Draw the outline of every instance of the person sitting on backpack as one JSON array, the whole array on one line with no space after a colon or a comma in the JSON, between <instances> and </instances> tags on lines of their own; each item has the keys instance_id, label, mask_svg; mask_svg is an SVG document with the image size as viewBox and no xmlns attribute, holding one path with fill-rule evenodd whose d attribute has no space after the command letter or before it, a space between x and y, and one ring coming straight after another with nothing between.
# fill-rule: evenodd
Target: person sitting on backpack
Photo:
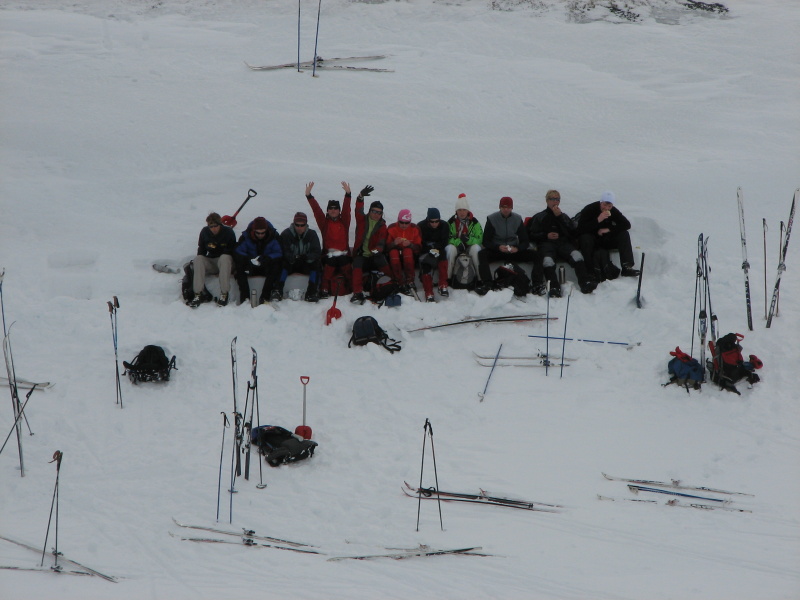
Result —
<instances>
[{"instance_id":1,"label":"person sitting on backpack","mask_svg":"<svg viewBox=\"0 0 800 600\"><path fill-rule=\"evenodd\" d=\"M241 235L234 254L234 259L236 263L236 278L239 288L240 297L239 304L243 303L250 297L249 278L253 276L264 276L265 280L260 297L259 303L266 303L270 296L270 291L275 287L281 268L282 249L277 231L269 221L263 217L258 217L249 223L245 231Z\"/></svg>"},{"instance_id":2,"label":"person sitting on backpack","mask_svg":"<svg viewBox=\"0 0 800 600\"><path fill-rule=\"evenodd\" d=\"M350 255L349 240L349 234L351 215L351 190L349 184L344 181L340 182L345 193L343 204L336 200L329 200L327 204L327 210L324 214L318 202L311 193L314 185L314 181L310 181L305 188L305 194L314 215L322 240L322 259L323 267L320 298L328 298L332 292L344 293L344 290L332 290L332 281L338 270L345 281L344 285L345 289L350 289L352 285L352 259Z\"/></svg>"},{"instance_id":3,"label":"person sitting on backpack","mask_svg":"<svg viewBox=\"0 0 800 600\"><path fill-rule=\"evenodd\" d=\"M484 280L488 275L488 263L492 261L501 261L505 264L516 265L521 262L532 262L531 280L533 284L533 292L538 295L543 295L546 291L543 281L541 261L538 257L538 252L530 247L529 238L521 217L513 211L513 199L506 196L500 199L498 211L489 215L484 228L483 243L484 247L483 252L487 263L486 268L486 274L480 277ZM524 296L527 291L516 285L515 290L515 296Z\"/></svg>"},{"instance_id":4,"label":"person sitting on backpack","mask_svg":"<svg viewBox=\"0 0 800 600\"><path fill-rule=\"evenodd\" d=\"M482 253L483 229L481 225L471 212L466 194L460 193L455 205L455 214L448 220L449 238L446 252L448 263L448 280L452 281L456 260L462 254L468 256L478 276L474 291L483 296L488 292L491 281L491 276L485 257Z\"/></svg>"},{"instance_id":5,"label":"person sitting on backpack","mask_svg":"<svg viewBox=\"0 0 800 600\"><path fill-rule=\"evenodd\" d=\"M407 209L402 209L398 215L398 220L387 228L386 252L394 279L400 286L400 292L411 296L414 286L416 257L420 254L422 240L419 227L412 222L412 212Z\"/></svg>"},{"instance_id":6,"label":"person sitting on backpack","mask_svg":"<svg viewBox=\"0 0 800 600\"><path fill-rule=\"evenodd\" d=\"M637 277L640 272L634 266L634 256L629 231L631 227L630 221L614 206L615 196L613 192L605 191L600 200L587 205L579 212L577 232L579 236L580 250L585 259L595 267L598 282L607 279L615 279L620 275L628 277ZM612 263L608 251L612 249L619 249L621 270Z\"/></svg>"},{"instance_id":7,"label":"person sitting on backpack","mask_svg":"<svg viewBox=\"0 0 800 600\"><path fill-rule=\"evenodd\" d=\"M233 229L222 224L220 215L215 212L211 212L206 219L206 225L199 234L197 254L194 260L193 289L194 295L188 306L196 309L202 302L202 294L205 288L206 274L219 274L220 295L217 301L218 306L225 306L228 302L230 287L230 280L233 269L233 260L232 255L236 245L236 237Z\"/></svg>"},{"instance_id":8,"label":"person sitting on backpack","mask_svg":"<svg viewBox=\"0 0 800 600\"><path fill-rule=\"evenodd\" d=\"M590 293L596 288L597 284L589 275L586 268L583 255L575 248L572 237L575 231L576 226L569 216L560 209L561 194L556 190L549 190L546 194L546 209L534 215L528 223L528 230L531 241L536 243L539 254L542 258L543 273L550 283L550 296L555 297L561 297L561 287L556 272L556 265L555 261L557 257L567 260L576 272L581 292L586 294Z\"/></svg>"},{"instance_id":9,"label":"person sitting on backpack","mask_svg":"<svg viewBox=\"0 0 800 600\"><path fill-rule=\"evenodd\" d=\"M370 206L368 215L364 211L364 198L370 195L374 187L368 184L361 191L356 199L355 212L356 224L355 243L353 251L353 295L350 299L352 303L364 303L365 299L363 291L363 276L364 270L375 270L386 276L390 276L390 269L384 253L386 244L387 230L386 223L383 217L383 204L379 201L373 201Z\"/></svg>"},{"instance_id":10,"label":"person sitting on backpack","mask_svg":"<svg viewBox=\"0 0 800 600\"><path fill-rule=\"evenodd\" d=\"M298 211L294 216L292 224L281 233L281 244L283 252L283 267L278 284L272 293L271 300L278 301L283 300L284 284L289 274L298 273L309 275L305 299L309 302L319 302L319 291L318 283L321 273L321 246L317 232L308 228L307 214Z\"/></svg>"},{"instance_id":11,"label":"person sitting on backpack","mask_svg":"<svg viewBox=\"0 0 800 600\"><path fill-rule=\"evenodd\" d=\"M445 298L449 296L448 281L448 261L445 250L449 241L449 229L441 220L440 211L436 208L428 208L426 218L417 225L420 231L422 243L422 253L419 259L420 269L420 277L427 302L434 302L432 270L438 270L438 289L440 296Z\"/></svg>"}]
</instances>

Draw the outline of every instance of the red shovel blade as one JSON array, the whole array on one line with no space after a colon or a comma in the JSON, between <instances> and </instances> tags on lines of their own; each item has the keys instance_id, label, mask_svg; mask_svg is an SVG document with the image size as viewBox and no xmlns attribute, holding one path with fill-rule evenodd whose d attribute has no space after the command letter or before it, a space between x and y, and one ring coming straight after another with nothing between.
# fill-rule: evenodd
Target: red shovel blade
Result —
<instances>
[{"instance_id":1,"label":"red shovel blade","mask_svg":"<svg viewBox=\"0 0 800 600\"><path fill-rule=\"evenodd\" d=\"M303 439L307 440L311 439L312 435L312 429L308 426L304 425L296 426L295 433L297 435L303 437Z\"/></svg>"},{"instance_id":2,"label":"red shovel blade","mask_svg":"<svg viewBox=\"0 0 800 600\"><path fill-rule=\"evenodd\" d=\"M236 219L234 217L227 215L221 217L221 220L223 224L229 227L236 227L237 223Z\"/></svg>"},{"instance_id":3,"label":"red shovel blade","mask_svg":"<svg viewBox=\"0 0 800 600\"><path fill-rule=\"evenodd\" d=\"M334 298L333 306L327 311L326 316L326 325L330 325L331 322L342 317L341 311L336 307L336 303L338 296Z\"/></svg>"}]
</instances>

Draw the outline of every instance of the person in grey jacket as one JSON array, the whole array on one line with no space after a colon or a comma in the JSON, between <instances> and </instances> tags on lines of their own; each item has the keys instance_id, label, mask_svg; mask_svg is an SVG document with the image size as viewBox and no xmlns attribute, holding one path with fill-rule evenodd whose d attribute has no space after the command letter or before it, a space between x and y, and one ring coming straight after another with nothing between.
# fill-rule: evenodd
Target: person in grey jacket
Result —
<instances>
[{"instance_id":1,"label":"person in grey jacket","mask_svg":"<svg viewBox=\"0 0 800 600\"><path fill-rule=\"evenodd\" d=\"M279 282L272 293L271 300L276 301L282 300L285 282L289 274L296 273L308 274L309 278L305 298L309 302L318 302L320 298L319 293L319 282L321 275L321 246L319 237L316 231L309 229L307 215L298 211L294 216L292 224L281 233L281 244L283 252L284 266L281 273Z\"/></svg>"},{"instance_id":2,"label":"person in grey jacket","mask_svg":"<svg viewBox=\"0 0 800 600\"><path fill-rule=\"evenodd\" d=\"M483 251L485 267L488 271L488 262L495 261L501 261L505 264L517 265L521 262L532 262L533 266L531 272L532 290L534 294L543 295L546 289L543 280L542 266L536 250L530 246L529 238L522 217L513 211L513 199L507 196L500 198L498 211L489 215L483 232ZM491 280L487 274L481 274L482 281ZM523 295L516 293L522 290L517 289L514 294Z\"/></svg>"}]
</instances>

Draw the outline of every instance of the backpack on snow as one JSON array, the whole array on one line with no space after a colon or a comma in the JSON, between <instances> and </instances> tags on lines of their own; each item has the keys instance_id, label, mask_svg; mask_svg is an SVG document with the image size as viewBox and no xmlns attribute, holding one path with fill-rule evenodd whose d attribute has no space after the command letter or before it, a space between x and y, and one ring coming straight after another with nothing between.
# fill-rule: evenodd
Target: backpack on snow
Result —
<instances>
[{"instance_id":1,"label":"backpack on snow","mask_svg":"<svg viewBox=\"0 0 800 600\"><path fill-rule=\"evenodd\" d=\"M399 287L395 281L387 276L383 275L377 271L372 271L366 275L366 284L363 288L369 292L370 301L382 305L385 303L395 307L400 304L399 299L393 297L398 296ZM387 302L390 298L392 300Z\"/></svg>"},{"instance_id":2,"label":"backpack on snow","mask_svg":"<svg viewBox=\"0 0 800 600\"><path fill-rule=\"evenodd\" d=\"M744 377L752 385L761 379L754 371L763 367L763 362L754 355L749 355L749 361L744 361L740 341L745 337L738 333L729 333L713 341L709 341L708 345L712 358L707 360L707 367L711 375L711 380L719 385L721 389L740 394L734 385Z\"/></svg>"},{"instance_id":3,"label":"backpack on snow","mask_svg":"<svg viewBox=\"0 0 800 600\"><path fill-rule=\"evenodd\" d=\"M171 359L168 358L165 351L162 347L155 345L146 345L136 356L130 363L123 360L124 369L123 375L127 374L133 384L137 384L140 382L163 381L169 381L170 377L170 371L176 368L176 356L173 355Z\"/></svg>"},{"instance_id":4,"label":"backpack on snow","mask_svg":"<svg viewBox=\"0 0 800 600\"><path fill-rule=\"evenodd\" d=\"M184 301L187 304L192 301L194 297L193 282L194 274L193 261L190 261L184 265L184 276L181 283L181 294ZM202 302L209 302L214 298L205 286L201 293L201 298Z\"/></svg>"},{"instance_id":5,"label":"backpack on snow","mask_svg":"<svg viewBox=\"0 0 800 600\"><path fill-rule=\"evenodd\" d=\"M669 381L664 386L674 383L682 387L685 387L688 393L690 387L694 389L700 389L702 383L705 377L705 373L703 368L699 361L685 353L678 346L669 354L674 357L668 362L668 371L671 377Z\"/></svg>"},{"instance_id":6,"label":"backpack on snow","mask_svg":"<svg viewBox=\"0 0 800 600\"><path fill-rule=\"evenodd\" d=\"M269 425L252 428L250 438L252 443L256 445L268 464L273 467L306 459L312 457L315 449L319 444L315 441L303 439L299 436L279 426Z\"/></svg>"},{"instance_id":7,"label":"backpack on snow","mask_svg":"<svg viewBox=\"0 0 800 600\"><path fill-rule=\"evenodd\" d=\"M525 296L530 290L531 284L530 280L521 267L512 263L507 263L498 267L494 273L494 279L495 287L499 289L504 288L512 287L515 296Z\"/></svg>"},{"instance_id":8,"label":"backpack on snow","mask_svg":"<svg viewBox=\"0 0 800 600\"><path fill-rule=\"evenodd\" d=\"M470 289L474 288L477 280L477 274L472 259L465 253L461 253L456 258L453 269L451 280L451 284L454 289Z\"/></svg>"},{"instance_id":9,"label":"backpack on snow","mask_svg":"<svg viewBox=\"0 0 800 600\"><path fill-rule=\"evenodd\" d=\"M389 338L387 333L380 327L375 319L371 316L361 316L354 323L351 337L348 343L348 347L354 344L358 346L364 346L370 343L375 343L385 348L391 353L401 350L400 342Z\"/></svg>"}]
</instances>

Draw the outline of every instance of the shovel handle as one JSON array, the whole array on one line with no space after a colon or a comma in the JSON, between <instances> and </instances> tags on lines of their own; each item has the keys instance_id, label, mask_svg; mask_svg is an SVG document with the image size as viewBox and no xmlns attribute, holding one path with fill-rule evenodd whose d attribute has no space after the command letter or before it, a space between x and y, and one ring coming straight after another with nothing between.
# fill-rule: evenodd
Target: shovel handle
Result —
<instances>
[{"instance_id":1,"label":"shovel handle","mask_svg":"<svg viewBox=\"0 0 800 600\"><path fill-rule=\"evenodd\" d=\"M307 385L310 380L310 377L308 376L300 376L300 380L301 382L304 386Z\"/></svg>"}]
</instances>

